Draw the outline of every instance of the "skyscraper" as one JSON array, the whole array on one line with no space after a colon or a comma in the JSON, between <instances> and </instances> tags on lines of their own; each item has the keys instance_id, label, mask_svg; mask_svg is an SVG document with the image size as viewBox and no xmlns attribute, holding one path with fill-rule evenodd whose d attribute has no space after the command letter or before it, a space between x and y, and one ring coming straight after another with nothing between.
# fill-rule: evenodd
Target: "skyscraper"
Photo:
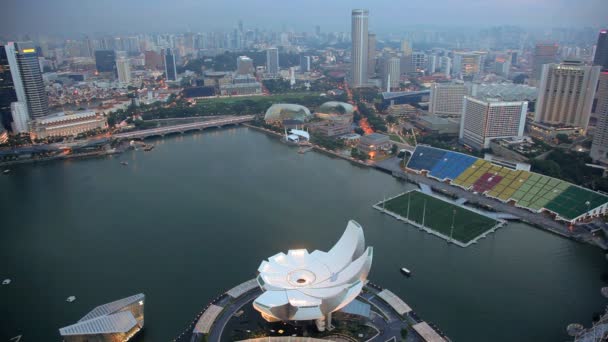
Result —
<instances>
[{"instance_id":1,"label":"skyscraper","mask_svg":"<svg viewBox=\"0 0 608 342\"><path fill-rule=\"evenodd\" d=\"M384 77L384 85L388 92L389 91L394 88L398 88L400 83L400 58L396 57L392 57L387 60L385 64Z\"/></svg>"},{"instance_id":2,"label":"skyscraper","mask_svg":"<svg viewBox=\"0 0 608 342\"><path fill-rule=\"evenodd\" d=\"M368 67L367 65L368 72L368 78L372 78L375 73L376 65L376 34L372 33L368 33Z\"/></svg>"},{"instance_id":3,"label":"skyscraper","mask_svg":"<svg viewBox=\"0 0 608 342\"><path fill-rule=\"evenodd\" d=\"M95 58L96 68L99 73L105 72L109 72L116 73L116 55L114 50L96 50L95 53Z\"/></svg>"},{"instance_id":4,"label":"skyscraper","mask_svg":"<svg viewBox=\"0 0 608 342\"><path fill-rule=\"evenodd\" d=\"M608 164L608 71L603 71L599 77L599 84L597 92L597 96L598 100L597 105L596 112L598 116L598 120L595 131L590 153L591 158L595 161L598 161L605 164Z\"/></svg>"},{"instance_id":5,"label":"skyscraper","mask_svg":"<svg viewBox=\"0 0 608 342\"><path fill-rule=\"evenodd\" d=\"M489 100L481 100L465 95L459 137L461 142L475 149L480 150L489 148L491 140L497 138L519 137L523 136L528 103L527 101L504 102Z\"/></svg>"},{"instance_id":6,"label":"skyscraper","mask_svg":"<svg viewBox=\"0 0 608 342\"><path fill-rule=\"evenodd\" d=\"M481 72L482 61L482 57L480 54L464 52L456 52L454 56L452 68L453 74L457 76L462 75L466 79L472 79Z\"/></svg>"},{"instance_id":7,"label":"skyscraper","mask_svg":"<svg viewBox=\"0 0 608 342\"><path fill-rule=\"evenodd\" d=\"M452 67L452 61L450 57L446 56L442 56L440 59L440 68L446 78L450 78L451 77Z\"/></svg>"},{"instance_id":8,"label":"skyscraper","mask_svg":"<svg viewBox=\"0 0 608 342\"><path fill-rule=\"evenodd\" d=\"M588 66L579 61L565 61L559 64L545 64L542 70L539 94L536 106L534 121L554 125L562 125L581 128L586 131L588 124L600 72L600 66Z\"/></svg>"},{"instance_id":9,"label":"skyscraper","mask_svg":"<svg viewBox=\"0 0 608 342\"><path fill-rule=\"evenodd\" d=\"M460 117L462 113L464 96L467 95L467 87L463 84L457 84L433 83L431 86L431 93L429 107L429 111L432 115L441 116Z\"/></svg>"},{"instance_id":10,"label":"skyscraper","mask_svg":"<svg viewBox=\"0 0 608 342\"><path fill-rule=\"evenodd\" d=\"M351 33L352 39L352 70L351 74L352 78L352 87L361 87L366 85L367 81L368 71L368 20L369 13L368 10L356 9L352 11Z\"/></svg>"},{"instance_id":11,"label":"skyscraper","mask_svg":"<svg viewBox=\"0 0 608 342\"><path fill-rule=\"evenodd\" d=\"M119 58L116 62L117 66L118 78L119 82L123 85L127 85L130 83L131 79L130 63L128 59L124 58Z\"/></svg>"},{"instance_id":12,"label":"skyscraper","mask_svg":"<svg viewBox=\"0 0 608 342\"><path fill-rule=\"evenodd\" d=\"M165 72L166 80L169 81L176 81L177 79L177 73L176 69L175 56L170 48L166 48L168 49L165 49L164 58Z\"/></svg>"},{"instance_id":13,"label":"skyscraper","mask_svg":"<svg viewBox=\"0 0 608 342\"><path fill-rule=\"evenodd\" d=\"M5 46L0 46L0 126L9 129L11 126L11 103L17 101L17 97L10 66L6 51Z\"/></svg>"},{"instance_id":14,"label":"skyscraper","mask_svg":"<svg viewBox=\"0 0 608 342\"><path fill-rule=\"evenodd\" d=\"M271 75L278 75L279 71L279 57L278 48L274 47L267 49L266 60L266 65L267 73Z\"/></svg>"},{"instance_id":15,"label":"skyscraper","mask_svg":"<svg viewBox=\"0 0 608 342\"><path fill-rule=\"evenodd\" d=\"M555 63L557 60L558 48L558 44L544 44L540 43L535 46L533 61L533 68L532 73L530 78L536 82L540 81L542 69L544 64Z\"/></svg>"},{"instance_id":16,"label":"skyscraper","mask_svg":"<svg viewBox=\"0 0 608 342\"><path fill-rule=\"evenodd\" d=\"M46 92L38 59L38 54L36 49L32 42L19 42L17 43L8 43L5 47L7 56L10 66L13 81L18 101L26 104L29 117L35 119L43 117L49 114L48 103L48 96Z\"/></svg>"},{"instance_id":17,"label":"skyscraper","mask_svg":"<svg viewBox=\"0 0 608 342\"><path fill-rule=\"evenodd\" d=\"M593 62L593 65L599 65L603 69L608 69L608 30L605 29L600 31L596 47L595 54Z\"/></svg>"}]
</instances>

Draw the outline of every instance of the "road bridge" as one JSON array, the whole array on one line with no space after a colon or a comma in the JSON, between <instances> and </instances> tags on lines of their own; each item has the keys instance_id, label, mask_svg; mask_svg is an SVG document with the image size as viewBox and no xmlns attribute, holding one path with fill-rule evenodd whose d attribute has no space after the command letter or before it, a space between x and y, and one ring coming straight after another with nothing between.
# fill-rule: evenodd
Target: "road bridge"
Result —
<instances>
[{"instance_id":1,"label":"road bridge","mask_svg":"<svg viewBox=\"0 0 608 342\"><path fill-rule=\"evenodd\" d=\"M167 134L178 133L184 133L188 131L201 130L213 127L222 127L228 125L236 125L253 120L255 116L251 115L244 116L225 117L220 119L215 119L192 123L148 129L115 134L112 135L112 139L116 140L135 139L143 139L154 136L163 136Z\"/></svg>"}]
</instances>

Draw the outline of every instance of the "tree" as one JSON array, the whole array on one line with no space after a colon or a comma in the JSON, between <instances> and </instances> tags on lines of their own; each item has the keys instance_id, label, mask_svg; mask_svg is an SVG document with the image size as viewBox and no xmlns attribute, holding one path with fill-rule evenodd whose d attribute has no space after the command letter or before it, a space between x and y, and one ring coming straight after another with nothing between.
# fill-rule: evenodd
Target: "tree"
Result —
<instances>
[{"instance_id":1,"label":"tree","mask_svg":"<svg viewBox=\"0 0 608 342\"><path fill-rule=\"evenodd\" d=\"M393 144L391 148L391 154L395 155L395 153L396 155L399 149L397 145L395 144Z\"/></svg>"},{"instance_id":2,"label":"tree","mask_svg":"<svg viewBox=\"0 0 608 342\"><path fill-rule=\"evenodd\" d=\"M513 83L518 84L523 84L528 77L528 76L524 74L520 74L516 76L515 76L513 80Z\"/></svg>"},{"instance_id":3,"label":"tree","mask_svg":"<svg viewBox=\"0 0 608 342\"><path fill-rule=\"evenodd\" d=\"M571 141L568 136L569 135L562 133L560 133L556 135L556 138L559 144L566 144L571 143Z\"/></svg>"}]
</instances>

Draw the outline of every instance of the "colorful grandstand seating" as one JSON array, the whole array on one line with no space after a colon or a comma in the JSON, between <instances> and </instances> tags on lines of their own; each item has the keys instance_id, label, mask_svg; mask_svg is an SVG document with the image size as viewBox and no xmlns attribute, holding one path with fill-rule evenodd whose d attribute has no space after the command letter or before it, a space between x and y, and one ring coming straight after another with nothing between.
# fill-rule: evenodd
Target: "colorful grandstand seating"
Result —
<instances>
[{"instance_id":1,"label":"colorful grandstand seating","mask_svg":"<svg viewBox=\"0 0 608 342\"><path fill-rule=\"evenodd\" d=\"M493 164L485 160L459 153L426 146L417 146L407 165L409 169L417 171L428 171L428 176L440 180L452 180L451 184L498 199L504 202L513 201L519 206L538 213L544 209L557 214L561 218L568 221L574 220L590 210L603 206L608 207L608 196L557 179L526 171L514 170Z\"/></svg>"}]
</instances>

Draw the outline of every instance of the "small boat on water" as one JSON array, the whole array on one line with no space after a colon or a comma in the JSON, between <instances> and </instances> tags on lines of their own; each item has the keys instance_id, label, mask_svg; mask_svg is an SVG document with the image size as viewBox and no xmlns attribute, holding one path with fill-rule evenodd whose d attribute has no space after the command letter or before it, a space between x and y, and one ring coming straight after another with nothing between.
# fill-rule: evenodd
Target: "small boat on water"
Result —
<instances>
[{"instance_id":1,"label":"small boat on water","mask_svg":"<svg viewBox=\"0 0 608 342\"><path fill-rule=\"evenodd\" d=\"M121 164L122 165L126 166L127 164L128 166L128 162L124 161L122 161Z\"/></svg>"},{"instance_id":2,"label":"small boat on water","mask_svg":"<svg viewBox=\"0 0 608 342\"><path fill-rule=\"evenodd\" d=\"M5 174L5 175L10 173L12 171L9 169L5 169L4 171L3 169L3 174Z\"/></svg>"},{"instance_id":3,"label":"small boat on water","mask_svg":"<svg viewBox=\"0 0 608 342\"><path fill-rule=\"evenodd\" d=\"M72 302L76 300L76 297L74 296L70 296L65 300L68 302Z\"/></svg>"},{"instance_id":4,"label":"small boat on water","mask_svg":"<svg viewBox=\"0 0 608 342\"><path fill-rule=\"evenodd\" d=\"M3 279L2 285L9 285L11 283L11 279L5 279L4 281Z\"/></svg>"},{"instance_id":5,"label":"small boat on water","mask_svg":"<svg viewBox=\"0 0 608 342\"><path fill-rule=\"evenodd\" d=\"M152 151L150 150L154 149L155 145L146 145L148 146L144 147L144 151Z\"/></svg>"},{"instance_id":6,"label":"small boat on water","mask_svg":"<svg viewBox=\"0 0 608 342\"><path fill-rule=\"evenodd\" d=\"M406 276L409 277L411 276L411 271L408 269L404 267L399 270Z\"/></svg>"}]
</instances>

